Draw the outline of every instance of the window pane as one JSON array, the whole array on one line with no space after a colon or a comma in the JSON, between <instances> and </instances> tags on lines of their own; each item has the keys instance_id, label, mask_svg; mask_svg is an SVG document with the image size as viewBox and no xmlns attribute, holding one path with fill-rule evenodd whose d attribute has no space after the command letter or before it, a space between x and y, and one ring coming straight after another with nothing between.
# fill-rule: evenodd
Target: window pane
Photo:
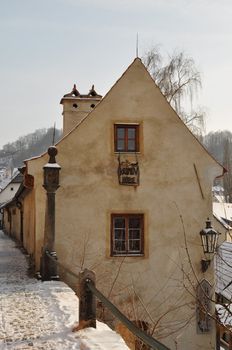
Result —
<instances>
[{"instance_id":1,"label":"window pane","mask_svg":"<svg viewBox=\"0 0 232 350\"><path fill-rule=\"evenodd\" d=\"M125 228L125 218L121 217L115 217L114 220L114 228Z\"/></svg>"},{"instance_id":2,"label":"window pane","mask_svg":"<svg viewBox=\"0 0 232 350\"><path fill-rule=\"evenodd\" d=\"M117 127L117 138L121 138L122 139L123 138L124 140L125 136L125 128L123 128Z\"/></svg>"},{"instance_id":3,"label":"window pane","mask_svg":"<svg viewBox=\"0 0 232 350\"><path fill-rule=\"evenodd\" d=\"M136 252L140 252L140 240L129 240L129 250L132 251Z\"/></svg>"},{"instance_id":4,"label":"window pane","mask_svg":"<svg viewBox=\"0 0 232 350\"><path fill-rule=\"evenodd\" d=\"M129 228L140 228L141 224L141 218L139 217L130 217L129 220Z\"/></svg>"},{"instance_id":5,"label":"window pane","mask_svg":"<svg viewBox=\"0 0 232 350\"><path fill-rule=\"evenodd\" d=\"M115 240L114 243L114 251L123 252L127 251L126 250L125 245L125 240Z\"/></svg>"},{"instance_id":6,"label":"window pane","mask_svg":"<svg viewBox=\"0 0 232 350\"><path fill-rule=\"evenodd\" d=\"M117 140L117 150L120 151L124 151L125 149L125 141L123 140Z\"/></svg>"},{"instance_id":7,"label":"window pane","mask_svg":"<svg viewBox=\"0 0 232 350\"><path fill-rule=\"evenodd\" d=\"M129 140L128 138L128 151L135 151L136 149L136 144L135 140Z\"/></svg>"},{"instance_id":8,"label":"window pane","mask_svg":"<svg viewBox=\"0 0 232 350\"><path fill-rule=\"evenodd\" d=\"M140 229L130 229L129 232L129 239L140 239Z\"/></svg>"},{"instance_id":9,"label":"window pane","mask_svg":"<svg viewBox=\"0 0 232 350\"><path fill-rule=\"evenodd\" d=\"M135 139L135 128L128 128L128 139Z\"/></svg>"},{"instance_id":10,"label":"window pane","mask_svg":"<svg viewBox=\"0 0 232 350\"><path fill-rule=\"evenodd\" d=\"M125 230L121 229L115 229L114 232L114 238L117 239L121 239L125 240Z\"/></svg>"}]
</instances>

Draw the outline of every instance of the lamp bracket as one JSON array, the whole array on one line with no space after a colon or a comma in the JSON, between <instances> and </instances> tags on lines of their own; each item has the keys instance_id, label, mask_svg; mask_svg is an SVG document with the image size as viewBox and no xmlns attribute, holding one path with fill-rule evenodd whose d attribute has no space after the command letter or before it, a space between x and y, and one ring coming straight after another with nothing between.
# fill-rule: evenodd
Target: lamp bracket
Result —
<instances>
[{"instance_id":1,"label":"lamp bracket","mask_svg":"<svg viewBox=\"0 0 232 350\"><path fill-rule=\"evenodd\" d=\"M205 272L208 268L210 264L211 261L210 260L202 259L201 262L201 266L202 272Z\"/></svg>"}]
</instances>

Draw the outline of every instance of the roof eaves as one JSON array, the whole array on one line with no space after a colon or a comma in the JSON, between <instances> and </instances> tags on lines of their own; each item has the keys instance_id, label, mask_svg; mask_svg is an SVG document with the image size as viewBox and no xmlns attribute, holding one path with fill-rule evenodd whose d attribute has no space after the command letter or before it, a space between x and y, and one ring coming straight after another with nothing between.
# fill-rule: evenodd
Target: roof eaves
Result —
<instances>
[{"instance_id":1,"label":"roof eaves","mask_svg":"<svg viewBox=\"0 0 232 350\"><path fill-rule=\"evenodd\" d=\"M218 222L224 226L227 230L231 230L232 228L232 227L225 222L221 217L214 213L213 214L213 215Z\"/></svg>"},{"instance_id":2,"label":"roof eaves","mask_svg":"<svg viewBox=\"0 0 232 350\"><path fill-rule=\"evenodd\" d=\"M8 201L3 203L0 205L0 209L2 209L11 205L11 203L12 205L14 201L15 203L15 197L11 198L13 199L8 200Z\"/></svg>"}]
</instances>

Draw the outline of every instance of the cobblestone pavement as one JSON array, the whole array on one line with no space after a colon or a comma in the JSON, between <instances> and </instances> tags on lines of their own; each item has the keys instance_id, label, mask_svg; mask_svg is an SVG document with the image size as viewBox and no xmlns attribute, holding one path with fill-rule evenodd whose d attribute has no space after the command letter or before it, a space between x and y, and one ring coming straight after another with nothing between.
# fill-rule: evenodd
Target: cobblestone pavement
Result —
<instances>
[{"instance_id":1,"label":"cobblestone pavement","mask_svg":"<svg viewBox=\"0 0 232 350\"><path fill-rule=\"evenodd\" d=\"M38 350L70 350L74 349L85 350L128 350L128 348L120 336L114 332L101 322L97 322L97 329L89 328L84 329L77 332L72 332L73 326L78 324L78 310L79 302L74 292L64 283L59 281L43 282L39 281L34 278L29 277L27 258L10 238L0 231L0 350L27 350L31 349Z\"/></svg>"}]
</instances>

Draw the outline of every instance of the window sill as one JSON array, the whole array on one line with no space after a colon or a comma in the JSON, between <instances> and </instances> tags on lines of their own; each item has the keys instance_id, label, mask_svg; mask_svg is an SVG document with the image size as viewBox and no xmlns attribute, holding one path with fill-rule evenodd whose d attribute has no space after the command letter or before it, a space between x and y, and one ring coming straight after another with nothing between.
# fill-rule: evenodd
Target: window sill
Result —
<instances>
[{"instance_id":1,"label":"window sill","mask_svg":"<svg viewBox=\"0 0 232 350\"><path fill-rule=\"evenodd\" d=\"M135 254L137 253L133 254L112 254L109 256L113 258L114 257L144 257L144 254L142 253Z\"/></svg>"},{"instance_id":2,"label":"window sill","mask_svg":"<svg viewBox=\"0 0 232 350\"><path fill-rule=\"evenodd\" d=\"M114 154L139 154L142 152L138 151L124 151L118 152L120 151L114 151Z\"/></svg>"}]
</instances>

